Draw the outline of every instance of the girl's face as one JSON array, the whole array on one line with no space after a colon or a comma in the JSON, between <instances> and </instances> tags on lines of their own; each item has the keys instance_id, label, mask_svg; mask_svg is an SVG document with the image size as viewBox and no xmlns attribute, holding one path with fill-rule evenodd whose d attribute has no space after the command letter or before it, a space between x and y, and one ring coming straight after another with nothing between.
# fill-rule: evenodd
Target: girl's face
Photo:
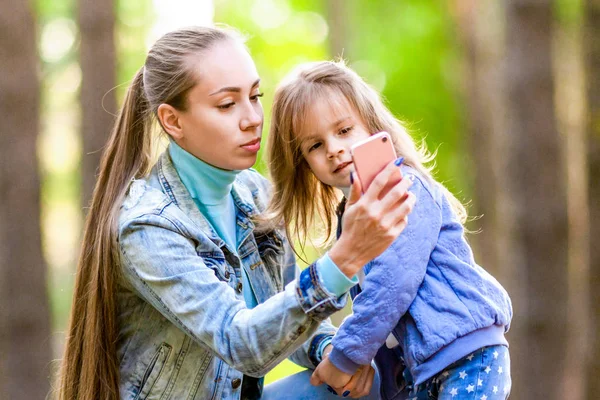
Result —
<instances>
[{"instance_id":1,"label":"girl's face","mask_svg":"<svg viewBox=\"0 0 600 400\"><path fill-rule=\"evenodd\" d=\"M188 95L186 111L178 111L178 118L180 126L180 137L173 137L180 146L198 158L214 166L228 170L240 170L249 168L255 163L262 136L263 110L259 99L262 95L259 89L260 80L253 60L243 45L231 39L217 44L199 57L189 59L194 65L193 69L199 82L191 89Z\"/></svg>"},{"instance_id":2,"label":"girl's face","mask_svg":"<svg viewBox=\"0 0 600 400\"><path fill-rule=\"evenodd\" d=\"M346 188L350 186L350 172L354 170L350 149L353 144L369 137L370 133L357 113L343 95L330 93L320 97L311 107L308 113L308 117L301 132L299 132L300 146L303 155L315 177L325 184L339 188Z\"/></svg>"}]
</instances>

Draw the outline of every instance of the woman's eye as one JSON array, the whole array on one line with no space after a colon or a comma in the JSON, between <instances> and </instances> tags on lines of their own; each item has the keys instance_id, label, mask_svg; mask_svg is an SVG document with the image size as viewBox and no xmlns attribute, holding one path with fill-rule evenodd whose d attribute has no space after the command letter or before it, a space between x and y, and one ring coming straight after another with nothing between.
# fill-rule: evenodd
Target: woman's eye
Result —
<instances>
[{"instance_id":1,"label":"woman's eye","mask_svg":"<svg viewBox=\"0 0 600 400\"><path fill-rule=\"evenodd\" d=\"M229 102L231 103L227 103L222 105L217 105L217 108L220 109L227 109L231 107L236 104L233 102Z\"/></svg>"},{"instance_id":2,"label":"woman's eye","mask_svg":"<svg viewBox=\"0 0 600 400\"><path fill-rule=\"evenodd\" d=\"M352 126L348 127L347 127L340 129L340 134L344 135L349 133L353 128Z\"/></svg>"},{"instance_id":3,"label":"woman's eye","mask_svg":"<svg viewBox=\"0 0 600 400\"><path fill-rule=\"evenodd\" d=\"M250 98L252 101L256 101L261 97L263 97L264 93L259 93L257 94L256 94L250 97Z\"/></svg>"}]
</instances>

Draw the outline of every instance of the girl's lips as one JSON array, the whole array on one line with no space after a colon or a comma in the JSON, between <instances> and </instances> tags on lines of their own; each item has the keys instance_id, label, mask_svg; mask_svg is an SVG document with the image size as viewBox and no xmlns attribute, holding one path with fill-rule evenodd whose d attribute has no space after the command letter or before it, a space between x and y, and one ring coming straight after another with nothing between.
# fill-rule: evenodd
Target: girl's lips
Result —
<instances>
[{"instance_id":1,"label":"girl's lips","mask_svg":"<svg viewBox=\"0 0 600 400\"><path fill-rule=\"evenodd\" d=\"M340 164L334 171L334 173L337 173L341 171L347 167L348 166L352 164L352 162L351 161Z\"/></svg>"},{"instance_id":2,"label":"girl's lips","mask_svg":"<svg viewBox=\"0 0 600 400\"><path fill-rule=\"evenodd\" d=\"M254 140L243 145L241 147L247 150L247 151L255 153L259 151L261 142L260 138L255 140Z\"/></svg>"}]
</instances>

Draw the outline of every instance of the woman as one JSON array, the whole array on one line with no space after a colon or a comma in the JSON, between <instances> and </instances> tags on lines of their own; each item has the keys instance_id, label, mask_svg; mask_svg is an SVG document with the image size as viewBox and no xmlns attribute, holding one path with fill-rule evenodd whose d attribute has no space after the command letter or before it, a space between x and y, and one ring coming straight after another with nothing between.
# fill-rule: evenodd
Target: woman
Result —
<instances>
[{"instance_id":1,"label":"woman","mask_svg":"<svg viewBox=\"0 0 600 400\"><path fill-rule=\"evenodd\" d=\"M188 28L166 34L155 43L129 88L103 158L85 228L59 390L61 399L167 398L210 399L268 398L269 387L262 393L262 377L286 357L313 370L321 360L335 331L326 318L344 306L348 289L356 283L355 273L367 262L381 253L401 232L415 200L405 198L407 183L378 200L379 191L389 182L399 181L398 170L391 164L363 197L349 199L341 238L328 253L328 262L317 261L299 274L293 251L283 231L260 218L269 200L269 183L252 169L261 141L263 116L257 70L241 40L231 31L212 28ZM170 141L168 148L153 165L151 135L154 118ZM303 393L304 388L328 395L325 389L311 389L306 373L306 385L290 386L294 398L319 395Z\"/></svg>"}]
</instances>

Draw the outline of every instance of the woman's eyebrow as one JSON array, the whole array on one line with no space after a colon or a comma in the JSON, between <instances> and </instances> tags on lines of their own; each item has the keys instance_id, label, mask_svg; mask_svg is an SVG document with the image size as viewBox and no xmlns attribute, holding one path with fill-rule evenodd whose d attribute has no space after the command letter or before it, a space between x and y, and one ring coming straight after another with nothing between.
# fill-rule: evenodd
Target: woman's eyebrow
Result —
<instances>
[{"instance_id":1,"label":"woman's eyebrow","mask_svg":"<svg viewBox=\"0 0 600 400\"><path fill-rule=\"evenodd\" d=\"M233 92L237 93L241 92L242 89L239 87L224 87L210 94L209 96L212 96L220 93L227 92ZM260 82L260 78L259 78L251 85L251 89L252 89L257 86Z\"/></svg>"}]
</instances>

